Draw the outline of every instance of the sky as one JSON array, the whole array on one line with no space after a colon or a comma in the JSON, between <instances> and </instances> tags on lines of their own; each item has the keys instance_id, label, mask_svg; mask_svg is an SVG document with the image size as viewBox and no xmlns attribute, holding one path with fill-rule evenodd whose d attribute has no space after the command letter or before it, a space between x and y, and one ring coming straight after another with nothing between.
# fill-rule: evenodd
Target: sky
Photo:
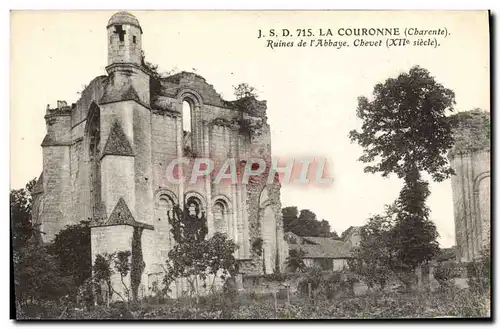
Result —
<instances>
[{"instance_id":1,"label":"sky","mask_svg":"<svg viewBox=\"0 0 500 329\"><path fill-rule=\"evenodd\" d=\"M403 183L397 177L383 178L378 174L363 173L364 164L357 161L363 150L348 139L349 130L360 128L361 122L356 116L357 97L371 95L374 85L418 65L430 71L437 81L456 93L456 112L478 108L489 111L489 38L486 12L335 12L331 11L287 12L193 12L131 11L139 20L143 30L143 47L148 61L159 65L160 70L193 71L201 75L227 100L234 100L232 86L245 82L257 88L260 99L267 100L267 115L271 130L273 156L286 158L308 156L326 157L331 167L332 185L326 188L283 185L281 193L282 205L312 210L321 219L328 220L333 230L340 234L350 226L363 225L371 215L382 213L384 205L394 202ZM77 100L81 91L94 77L105 74L107 62L107 22L113 12L103 11L15 12L11 13L11 94L10 109L11 171L10 188L21 188L32 178L38 177L42 169L42 149L40 144L45 134L44 114L47 104L55 106L57 100L65 100L70 104ZM440 47L360 48L267 48L265 39L258 39L258 30L281 29L330 29L335 32L340 28L360 28L365 27L410 28L429 29L446 28L449 36L439 39ZM431 183L428 204L440 235L439 242L443 248L454 245L453 203L450 179L440 183ZM340 40L334 35L331 40Z\"/></svg>"}]
</instances>

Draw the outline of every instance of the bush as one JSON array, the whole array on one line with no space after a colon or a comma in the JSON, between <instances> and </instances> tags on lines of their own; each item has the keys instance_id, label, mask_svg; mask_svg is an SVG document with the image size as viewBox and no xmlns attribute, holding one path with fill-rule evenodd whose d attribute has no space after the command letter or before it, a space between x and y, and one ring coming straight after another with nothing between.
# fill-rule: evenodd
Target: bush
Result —
<instances>
[{"instance_id":1,"label":"bush","mask_svg":"<svg viewBox=\"0 0 500 329\"><path fill-rule=\"evenodd\" d=\"M326 279L322 280L321 284L322 292L325 296L327 299L331 299L336 298L342 288L342 278L340 273L334 273Z\"/></svg>"},{"instance_id":2,"label":"bush","mask_svg":"<svg viewBox=\"0 0 500 329\"><path fill-rule=\"evenodd\" d=\"M313 268L309 273L308 271L306 278L299 282L298 287L298 291L304 296L308 296L309 284L310 284L313 295L329 299L333 299L342 296L354 297L354 284L359 281L358 277L354 274L347 271L337 272L323 272L318 268Z\"/></svg>"},{"instance_id":3,"label":"bush","mask_svg":"<svg viewBox=\"0 0 500 329\"><path fill-rule=\"evenodd\" d=\"M458 264L454 261L447 261L438 263L434 270L434 277L440 285L441 289L445 289L449 288L453 284L452 279L456 278L460 276L460 272L458 266Z\"/></svg>"},{"instance_id":4,"label":"bush","mask_svg":"<svg viewBox=\"0 0 500 329\"><path fill-rule=\"evenodd\" d=\"M273 297L269 295L239 294L235 300L228 298L225 294L219 293L201 297L197 305L187 300L171 300L166 304L159 307L143 306L128 310L125 303L114 303L110 307L98 306L87 309L76 309L73 304L55 303L49 303L42 305L28 318L50 319L201 319L323 319L346 318L353 319L372 318L420 318L443 317L490 317L490 301L488 295L466 289L454 289L450 288L439 292L413 293L378 293L352 298L342 298L333 300L325 299L317 299L315 303L311 303L305 298L293 298L290 305L279 302L276 309ZM342 275L328 277L325 281L336 282Z\"/></svg>"},{"instance_id":5,"label":"bush","mask_svg":"<svg viewBox=\"0 0 500 329\"><path fill-rule=\"evenodd\" d=\"M491 256L489 247L482 250L479 258L467 264L468 283L471 290L476 291L480 293L489 293L491 288Z\"/></svg>"},{"instance_id":6,"label":"bush","mask_svg":"<svg viewBox=\"0 0 500 329\"><path fill-rule=\"evenodd\" d=\"M471 290L481 292L486 292L490 290L491 280L490 274L489 272L489 268L485 268L484 264L480 262L471 262L467 264L468 284Z\"/></svg>"},{"instance_id":7,"label":"bush","mask_svg":"<svg viewBox=\"0 0 500 329\"><path fill-rule=\"evenodd\" d=\"M307 296L309 292L309 284L311 287L311 292L315 292L320 286L323 280L323 278L322 273L320 268L314 267L306 274L306 278L298 283L298 291L303 295Z\"/></svg>"},{"instance_id":8,"label":"bush","mask_svg":"<svg viewBox=\"0 0 500 329\"><path fill-rule=\"evenodd\" d=\"M229 277L231 278L226 279L223 286L223 295L232 301L235 301L238 295L237 287L236 285L236 281L234 277Z\"/></svg>"}]
</instances>

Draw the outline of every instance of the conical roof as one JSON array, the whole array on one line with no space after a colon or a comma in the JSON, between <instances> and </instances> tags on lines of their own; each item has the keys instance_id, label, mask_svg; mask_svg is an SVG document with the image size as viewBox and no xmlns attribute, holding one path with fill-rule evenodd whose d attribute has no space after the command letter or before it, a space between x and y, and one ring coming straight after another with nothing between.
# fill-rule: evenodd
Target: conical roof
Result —
<instances>
[{"instance_id":1,"label":"conical roof","mask_svg":"<svg viewBox=\"0 0 500 329\"><path fill-rule=\"evenodd\" d=\"M127 24L136 26L140 28L142 28L141 27L137 18L133 15L125 11L121 11L112 15L108 22L108 23L107 27L115 25Z\"/></svg>"}]
</instances>

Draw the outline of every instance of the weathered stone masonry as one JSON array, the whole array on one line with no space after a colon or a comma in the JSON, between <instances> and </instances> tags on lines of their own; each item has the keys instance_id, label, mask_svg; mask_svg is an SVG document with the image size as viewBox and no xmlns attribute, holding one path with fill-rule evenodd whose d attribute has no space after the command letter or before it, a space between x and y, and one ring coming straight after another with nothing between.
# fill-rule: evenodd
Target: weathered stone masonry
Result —
<instances>
[{"instance_id":1,"label":"weathered stone masonry","mask_svg":"<svg viewBox=\"0 0 500 329\"><path fill-rule=\"evenodd\" d=\"M451 177L453 195L457 257L457 260L466 262L471 261L478 257L485 246L490 246L491 212L490 214L491 205L490 196L491 192L490 183L490 124L489 113L476 110L457 114L456 119L457 123L454 128L455 144L449 153L450 164L457 174Z\"/></svg>"},{"instance_id":2,"label":"weathered stone masonry","mask_svg":"<svg viewBox=\"0 0 500 329\"><path fill-rule=\"evenodd\" d=\"M91 239L93 260L97 254L131 250L133 264L131 286L134 295L150 291L153 284L159 284L163 275L163 265L173 243L167 218L174 204L193 203L207 215L209 235L219 230L226 233L240 246L236 253L242 273L283 271L287 252L283 236L279 182L268 184L265 179L254 179L248 184L213 184L213 177L201 178L195 183L175 184L167 180L166 169L173 160L182 157L209 157L219 166L229 157L244 160L253 155L271 161L270 131L266 115L266 102L247 97L236 101L225 101L205 79L193 73L184 72L160 79L144 66L142 55L142 29L137 19L129 13L119 12L112 16L107 24L108 50L107 75L97 77L88 84L77 103L70 106L61 100L55 109L48 108L46 114L47 134L43 142L43 171L35 189L35 219L41 223L45 241L50 241L64 226L88 219L92 220ZM191 133L185 134L183 128L183 102L189 104ZM251 241L259 237L263 239L264 259L251 251ZM117 292L122 292L119 274L112 278ZM173 296L180 294L182 283L178 283Z\"/></svg>"}]
</instances>

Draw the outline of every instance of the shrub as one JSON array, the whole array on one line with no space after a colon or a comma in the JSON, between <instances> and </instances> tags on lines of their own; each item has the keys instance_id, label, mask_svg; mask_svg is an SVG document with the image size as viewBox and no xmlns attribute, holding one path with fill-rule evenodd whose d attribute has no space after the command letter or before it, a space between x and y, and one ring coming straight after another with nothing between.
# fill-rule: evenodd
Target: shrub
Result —
<instances>
[{"instance_id":1,"label":"shrub","mask_svg":"<svg viewBox=\"0 0 500 329\"><path fill-rule=\"evenodd\" d=\"M471 290L476 291L480 293L485 293L490 291L491 285L491 255L489 246L481 251L479 258L467 264L468 283Z\"/></svg>"},{"instance_id":2,"label":"shrub","mask_svg":"<svg viewBox=\"0 0 500 329\"><path fill-rule=\"evenodd\" d=\"M311 287L311 291L314 292L319 288L323 280L321 269L316 267L313 267L307 274L304 280L300 281L298 285L298 289L300 293L307 296L309 292L309 284Z\"/></svg>"},{"instance_id":3,"label":"shrub","mask_svg":"<svg viewBox=\"0 0 500 329\"><path fill-rule=\"evenodd\" d=\"M223 286L223 293L225 297L232 301L235 301L238 295L238 293L235 278L233 277L229 277L231 278L226 279Z\"/></svg>"},{"instance_id":4,"label":"shrub","mask_svg":"<svg viewBox=\"0 0 500 329\"><path fill-rule=\"evenodd\" d=\"M110 307L98 306L87 309L76 309L72 304L60 303L49 303L37 305L37 309L30 313L30 318L75 319L275 319L293 319L374 318L410 318L453 317L490 317L490 304L489 297L476 291L451 289L446 289L438 292L414 293L378 293L352 298L342 298L333 300L319 299L312 305L306 298L292 299L291 304L279 303L276 309L273 298L269 295L241 294L234 301L230 299L223 293L212 294L200 297L199 303L195 306L186 299L171 300L166 304L159 307L142 306L136 309L127 309L126 303L122 302L113 303ZM343 276L338 274L327 277L325 281L337 282Z\"/></svg>"},{"instance_id":5,"label":"shrub","mask_svg":"<svg viewBox=\"0 0 500 329\"><path fill-rule=\"evenodd\" d=\"M309 292L309 284L310 284L313 295L324 297L328 299L333 299L342 295L353 297L354 295L354 284L359 281L358 277L354 274L348 271L336 272L323 272L318 268L312 268L307 274L305 278L298 283L298 292L304 296L307 296Z\"/></svg>"},{"instance_id":6,"label":"shrub","mask_svg":"<svg viewBox=\"0 0 500 329\"><path fill-rule=\"evenodd\" d=\"M321 286L323 294L325 295L327 299L332 299L336 297L341 289L342 282L342 278L340 273L334 273L327 278L328 279L323 279L321 283Z\"/></svg>"},{"instance_id":7,"label":"shrub","mask_svg":"<svg viewBox=\"0 0 500 329\"><path fill-rule=\"evenodd\" d=\"M292 272L303 272L306 268L303 258L305 256L305 252L301 249L292 249L289 251L289 255L287 258L287 268Z\"/></svg>"},{"instance_id":8,"label":"shrub","mask_svg":"<svg viewBox=\"0 0 500 329\"><path fill-rule=\"evenodd\" d=\"M457 263L453 261L447 261L443 262L438 262L434 270L434 277L439 283L441 288L444 289L449 288L453 284L451 280L460 276L460 272Z\"/></svg>"}]
</instances>

